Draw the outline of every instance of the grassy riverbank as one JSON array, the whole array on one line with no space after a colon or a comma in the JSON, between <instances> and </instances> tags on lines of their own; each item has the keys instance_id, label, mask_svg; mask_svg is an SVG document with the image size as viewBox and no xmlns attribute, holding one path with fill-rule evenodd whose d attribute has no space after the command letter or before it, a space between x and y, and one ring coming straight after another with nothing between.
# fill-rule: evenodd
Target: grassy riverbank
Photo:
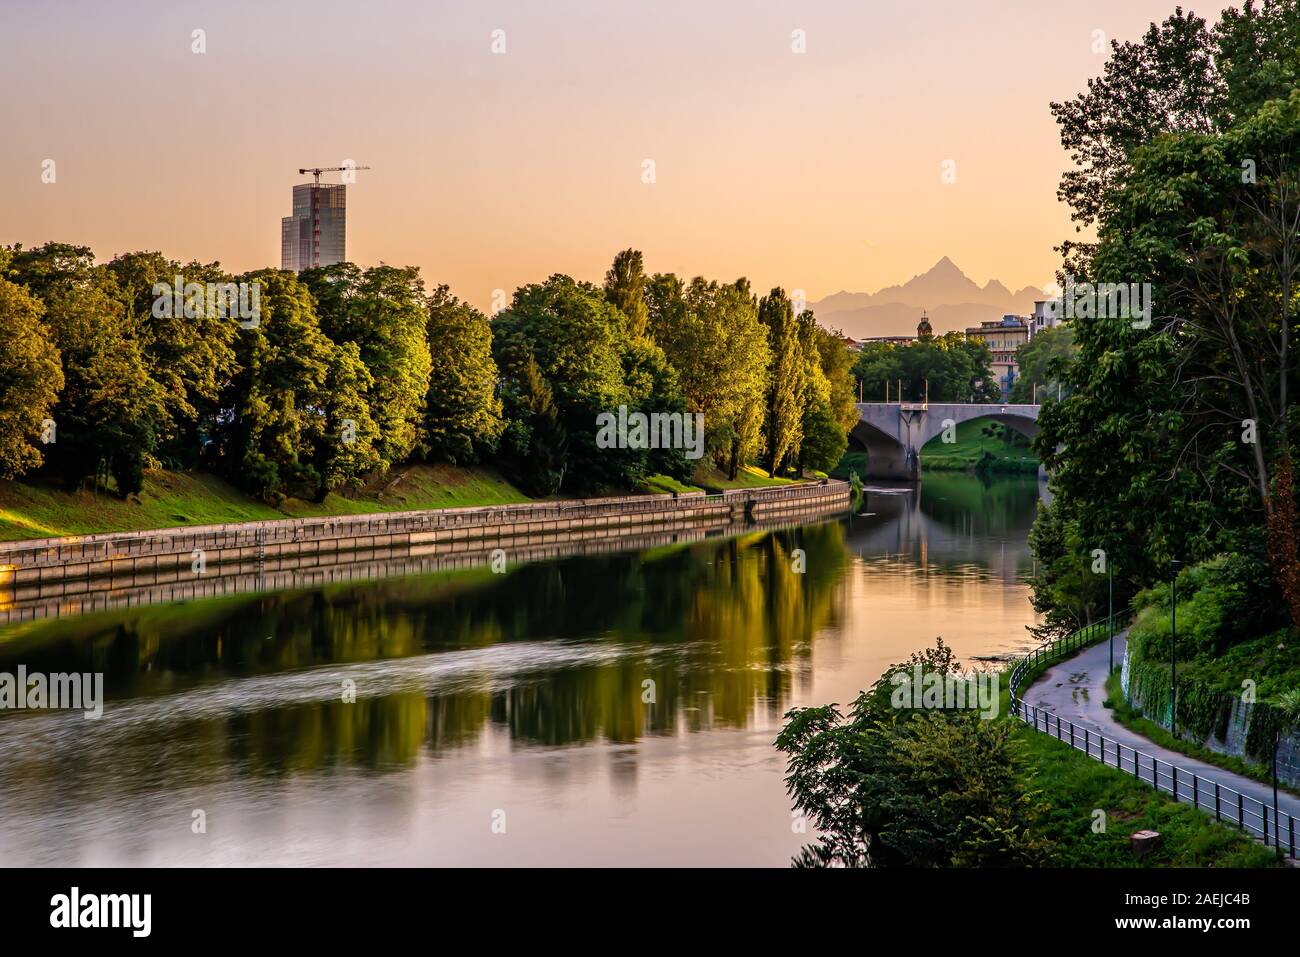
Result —
<instances>
[{"instance_id":1,"label":"grassy riverbank","mask_svg":"<svg viewBox=\"0 0 1300 957\"><path fill-rule=\"evenodd\" d=\"M1070 867L1271 867L1277 865L1275 852L1186 804L1182 804L1121 772L1088 757L1067 744L1021 724L1018 734L1024 741L1025 762L1017 775L1023 789L1041 806L1034 827L1050 844L1053 865ZM1161 834L1161 841L1146 857L1137 858L1130 848L1129 835L1145 828ZM1097 809L1105 813L1105 830L1098 834L1093 829Z\"/></svg>"},{"instance_id":2,"label":"grassy riverbank","mask_svg":"<svg viewBox=\"0 0 1300 957\"><path fill-rule=\"evenodd\" d=\"M320 504L289 498L280 510L249 497L228 483L210 474L160 470L147 472L141 494L126 501L106 492L68 491L54 485L0 481L0 540L9 540L144 529L329 515L361 514L419 509L490 505L529 501L528 497L492 470L416 465L395 470L382 481L351 496L332 493Z\"/></svg>"},{"instance_id":3,"label":"grassy riverbank","mask_svg":"<svg viewBox=\"0 0 1300 957\"><path fill-rule=\"evenodd\" d=\"M263 520L522 503L533 500L489 467L461 468L443 465L413 465L396 468L383 479L352 494L332 493L319 503L289 498L279 509L250 497L222 479L206 473L157 470L146 473L142 493L125 501L110 492L68 491L57 485L31 482L0 482L0 541ZM761 470L747 466L732 481L716 469L702 468L689 485L661 475L649 476L636 491L647 495L789 485L795 480L768 477Z\"/></svg>"},{"instance_id":4,"label":"grassy riverbank","mask_svg":"<svg viewBox=\"0 0 1300 957\"><path fill-rule=\"evenodd\" d=\"M1002 437L986 435L983 430L987 427L1000 429L1000 423L993 419L981 418L957 424L955 431L956 442L944 443L941 436L931 439L920 452L921 468L931 470L966 471L977 466L983 458L985 464L981 467L995 473L1037 473L1038 461L1024 438L1013 432L1014 441L1007 441Z\"/></svg>"},{"instance_id":5,"label":"grassy riverbank","mask_svg":"<svg viewBox=\"0 0 1300 957\"><path fill-rule=\"evenodd\" d=\"M651 475L644 480L638 491L649 494L694 493L700 492L709 493L735 489L771 487L791 484L800 481L823 477L821 472L803 479L793 479L769 476L759 468L752 466L743 466L738 470L736 478L731 479L722 471L711 466L701 466L692 477L690 483L685 483L664 475Z\"/></svg>"},{"instance_id":6,"label":"grassy riverbank","mask_svg":"<svg viewBox=\"0 0 1300 957\"><path fill-rule=\"evenodd\" d=\"M822 473L814 473L802 479L794 479L779 477L769 477L765 471L752 465L747 465L739 468L735 479L728 478L725 472L709 467L698 470L693 479L697 486L710 490L725 490L749 488L760 488L793 484L797 481L805 481L822 477Z\"/></svg>"}]
</instances>

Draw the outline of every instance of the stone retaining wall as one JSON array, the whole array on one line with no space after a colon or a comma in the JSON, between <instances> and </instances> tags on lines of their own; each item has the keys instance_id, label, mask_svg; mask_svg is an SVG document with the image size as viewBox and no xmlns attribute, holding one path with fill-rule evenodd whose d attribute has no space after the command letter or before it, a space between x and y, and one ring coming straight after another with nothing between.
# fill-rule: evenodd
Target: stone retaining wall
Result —
<instances>
[{"instance_id":1,"label":"stone retaining wall","mask_svg":"<svg viewBox=\"0 0 1300 957\"><path fill-rule=\"evenodd\" d=\"M1182 731L1178 737L1193 740L1212 751L1236 757L1252 765L1261 766L1256 759L1247 756L1245 748L1252 712L1255 706L1238 699L1234 701L1224 740L1211 733L1206 739L1196 739ZM1300 786L1300 736L1293 732L1282 736L1277 751L1278 779L1292 786ZM1159 715L1148 713L1138 696L1130 691L1129 673L1131 645L1126 643L1121 675L1121 684L1126 700L1150 720L1169 731L1171 718L1167 713Z\"/></svg>"},{"instance_id":2,"label":"stone retaining wall","mask_svg":"<svg viewBox=\"0 0 1300 957\"><path fill-rule=\"evenodd\" d=\"M819 512L841 511L849 508L850 490L845 482L829 482L727 492L719 495L637 496L324 518L296 519L0 543L0 621L8 608L47 599L66 599L99 591L190 581L201 576L194 570L201 557L205 575L220 574L225 567L239 574L255 568L262 571L438 555L503 548L516 551L536 545L670 533L696 528L707 530Z\"/></svg>"},{"instance_id":3,"label":"stone retaining wall","mask_svg":"<svg viewBox=\"0 0 1300 957\"><path fill-rule=\"evenodd\" d=\"M777 529L825 519L842 511L837 505L810 504L739 527L725 521L691 523L678 528L625 535L617 529L580 534L569 532L545 532L510 540L497 540L490 549L481 542L459 541L443 548L386 548L316 555L286 556L222 565L203 575L173 569L163 574L138 573L128 578L104 577L89 579L36 582L0 591L0 624L67 617L124 608L186 600L197 600L266 591L321 587L332 584L489 567L496 548L504 549L507 569L530 562L631 551L703 540L741 531Z\"/></svg>"}]
</instances>

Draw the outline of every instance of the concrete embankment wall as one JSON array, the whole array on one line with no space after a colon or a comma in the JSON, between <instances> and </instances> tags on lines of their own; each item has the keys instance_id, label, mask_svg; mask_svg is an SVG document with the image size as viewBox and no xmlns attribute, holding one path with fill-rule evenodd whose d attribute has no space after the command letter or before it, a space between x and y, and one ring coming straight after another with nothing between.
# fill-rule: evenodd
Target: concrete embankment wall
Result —
<instances>
[{"instance_id":1,"label":"concrete embankment wall","mask_svg":"<svg viewBox=\"0 0 1300 957\"><path fill-rule=\"evenodd\" d=\"M0 622L74 614L129 604L212 596L256 589L304 586L330 581L429 571L482 564L493 549L504 549L512 562L575 552L577 543L605 543L609 549L637 546L636 539L656 544L716 534L747 525L772 526L847 510L851 491L846 483L832 482L729 492L717 495L639 496L325 518L297 519L0 543Z\"/></svg>"},{"instance_id":2,"label":"concrete embankment wall","mask_svg":"<svg viewBox=\"0 0 1300 957\"><path fill-rule=\"evenodd\" d=\"M312 588L397 577L491 567L498 547L504 552L506 571L526 563L571 557L611 554L693 542L737 533L796 526L827 519L844 511L837 503L812 503L737 526L728 521L704 521L646 532L624 533L617 529L586 533L544 532L515 539L496 539L489 549L480 541L459 541L435 553L428 547L410 548L393 547L273 558L215 566L200 576L187 569L151 574L142 571L125 578L103 577L88 579L37 582L12 590L0 589L0 624L76 616L109 610L181 601L226 597L249 593Z\"/></svg>"}]
</instances>

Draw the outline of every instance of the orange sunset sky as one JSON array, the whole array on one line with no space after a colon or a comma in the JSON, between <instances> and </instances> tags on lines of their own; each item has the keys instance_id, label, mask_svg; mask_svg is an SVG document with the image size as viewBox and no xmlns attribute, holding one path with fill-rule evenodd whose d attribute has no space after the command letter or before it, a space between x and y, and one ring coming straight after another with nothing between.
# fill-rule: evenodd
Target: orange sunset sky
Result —
<instances>
[{"instance_id":1,"label":"orange sunset sky","mask_svg":"<svg viewBox=\"0 0 1300 957\"><path fill-rule=\"evenodd\" d=\"M102 259L127 249L160 249L176 260L218 260L234 271L279 264L279 229L301 166L372 165L348 191L348 254L353 262L419 265L426 278L487 309L495 288L507 290L558 271L598 282L618 248L640 247L648 269L804 289L811 301L838 290L869 291L910 278L947 254L977 283L996 277L1012 289L1051 281L1059 260L1052 248L1074 229L1054 190L1067 163L1047 103L1075 95L1102 67L1093 32L1127 41L1172 11L1175 0L926 0L908 3L735 0L532 0L528 2L274 2L93 2L0 0L0 243L58 240L90 245ZM492 53L492 31L505 30L506 53ZM57 161L55 184L40 179L45 159ZM191 52L195 29L205 30L207 53ZM807 53L792 53L794 30L804 30ZM641 182L645 159L655 161L656 183ZM942 182L943 161L955 161L956 183Z\"/></svg>"}]
</instances>

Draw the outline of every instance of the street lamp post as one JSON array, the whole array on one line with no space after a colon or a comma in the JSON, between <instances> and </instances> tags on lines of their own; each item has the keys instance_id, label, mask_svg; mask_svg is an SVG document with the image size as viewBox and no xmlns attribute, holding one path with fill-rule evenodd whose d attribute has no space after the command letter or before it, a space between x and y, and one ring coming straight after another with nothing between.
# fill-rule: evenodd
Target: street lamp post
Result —
<instances>
[{"instance_id":1,"label":"street lamp post","mask_svg":"<svg viewBox=\"0 0 1300 957\"><path fill-rule=\"evenodd\" d=\"M1109 672L1114 673L1114 653L1113 640L1114 636L1113 601L1113 566L1111 561L1107 560L1108 586L1108 629L1109 651Z\"/></svg>"},{"instance_id":2,"label":"street lamp post","mask_svg":"<svg viewBox=\"0 0 1300 957\"><path fill-rule=\"evenodd\" d=\"M1278 810L1278 787L1277 764L1277 753L1280 745L1281 727L1276 727L1274 733L1275 737L1271 765L1274 821L1274 842L1278 857L1282 858L1280 827L1280 820Z\"/></svg>"},{"instance_id":3,"label":"street lamp post","mask_svg":"<svg viewBox=\"0 0 1300 957\"><path fill-rule=\"evenodd\" d=\"M1171 704L1171 732L1176 738L1177 734L1177 713L1176 658L1176 579L1180 563L1177 559L1171 561Z\"/></svg>"},{"instance_id":4,"label":"street lamp post","mask_svg":"<svg viewBox=\"0 0 1300 957\"><path fill-rule=\"evenodd\" d=\"M1088 609L1087 594L1087 579L1085 575L1085 560L1084 555L1081 551L1080 556L1080 592L1081 606L1079 619L1081 628L1091 625Z\"/></svg>"}]
</instances>

